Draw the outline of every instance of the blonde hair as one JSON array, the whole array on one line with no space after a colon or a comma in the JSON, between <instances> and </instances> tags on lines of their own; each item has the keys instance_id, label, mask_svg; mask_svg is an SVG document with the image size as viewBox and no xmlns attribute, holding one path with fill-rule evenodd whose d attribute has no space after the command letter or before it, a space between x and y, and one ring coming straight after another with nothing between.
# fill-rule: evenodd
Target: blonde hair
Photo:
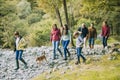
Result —
<instances>
[{"instance_id":1,"label":"blonde hair","mask_svg":"<svg viewBox=\"0 0 120 80\"><path fill-rule=\"evenodd\" d=\"M74 39L76 37L74 36L79 36L81 34L77 31L76 30L73 34Z\"/></svg>"}]
</instances>

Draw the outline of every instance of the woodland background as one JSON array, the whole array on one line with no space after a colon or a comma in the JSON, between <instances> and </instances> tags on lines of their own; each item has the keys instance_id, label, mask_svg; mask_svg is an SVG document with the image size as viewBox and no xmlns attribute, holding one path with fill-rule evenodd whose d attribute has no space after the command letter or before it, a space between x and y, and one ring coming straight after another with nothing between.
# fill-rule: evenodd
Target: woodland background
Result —
<instances>
[{"instance_id":1,"label":"woodland background","mask_svg":"<svg viewBox=\"0 0 120 80\"><path fill-rule=\"evenodd\" d=\"M52 26L52 24L56 23L58 25L59 29L62 25L67 23L72 32L74 31L84 22L86 23L87 27L89 27L91 22L92 22L96 25L95 26L97 29L98 34L100 34L101 30L102 21L107 20L109 25L111 29L111 34L113 38L118 39L118 38L120 35L120 0L0 0L0 47L5 48L13 48L14 40L14 31L19 31L22 36L26 36L26 37L29 42L29 46L35 46L50 45L50 34Z\"/></svg>"}]
</instances>

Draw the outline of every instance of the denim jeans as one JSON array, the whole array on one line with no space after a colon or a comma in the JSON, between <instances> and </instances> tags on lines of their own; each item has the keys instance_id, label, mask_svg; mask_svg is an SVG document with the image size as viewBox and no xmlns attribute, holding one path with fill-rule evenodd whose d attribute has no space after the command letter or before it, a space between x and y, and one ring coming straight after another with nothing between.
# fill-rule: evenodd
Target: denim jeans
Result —
<instances>
[{"instance_id":1,"label":"denim jeans","mask_svg":"<svg viewBox=\"0 0 120 80\"><path fill-rule=\"evenodd\" d=\"M64 56L66 60L67 58L67 52L70 56L69 52L70 53L67 48L70 41L71 40L63 40L62 43L64 50Z\"/></svg>"},{"instance_id":2,"label":"denim jeans","mask_svg":"<svg viewBox=\"0 0 120 80\"><path fill-rule=\"evenodd\" d=\"M17 66L16 70L19 69L19 63L18 59L22 62L24 63L25 67L26 68L27 68L27 64L23 58L22 59L23 50L16 50L16 66Z\"/></svg>"},{"instance_id":3,"label":"denim jeans","mask_svg":"<svg viewBox=\"0 0 120 80\"><path fill-rule=\"evenodd\" d=\"M108 36L107 38L105 38L107 37L103 37L102 41L104 49L107 45Z\"/></svg>"},{"instance_id":4,"label":"denim jeans","mask_svg":"<svg viewBox=\"0 0 120 80\"><path fill-rule=\"evenodd\" d=\"M89 45L94 45L94 38L89 38Z\"/></svg>"},{"instance_id":5,"label":"denim jeans","mask_svg":"<svg viewBox=\"0 0 120 80\"><path fill-rule=\"evenodd\" d=\"M23 50L16 50L16 60L20 59L21 61L22 58Z\"/></svg>"},{"instance_id":6,"label":"denim jeans","mask_svg":"<svg viewBox=\"0 0 120 80\"><path fill-rule=\"evenodd\" d=\"M53 59L56 59L56 50L57 52L57 49L62 57L62 53L60 49L59 48L59 43L61 42L57 41L52 41L53 49Z\"/></svg>"},{"instance_id":7,"label":"denim jeans","mask_svg":"<svg viewBox=\"0 0 120 80\"><path fill-rule=\"evenodd\" d=\"M79 64L80 62L80 58L81 56L84 61L85 59L85 57L81 54L82 48L83 47L77 47L76 49L77 51L77 56Z\"/></svg>"}]
</instances>

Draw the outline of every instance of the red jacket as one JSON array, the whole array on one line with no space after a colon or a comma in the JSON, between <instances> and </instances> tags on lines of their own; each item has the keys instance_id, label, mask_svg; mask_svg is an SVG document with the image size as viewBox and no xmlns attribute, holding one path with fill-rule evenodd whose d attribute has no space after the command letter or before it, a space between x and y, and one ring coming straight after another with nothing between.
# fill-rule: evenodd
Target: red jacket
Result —
<instances>
[{"instance_id":1,"label":"red jacket","mask_svg":"<svg viewBox=\"0 0 120 80\"><path fill-rule=\"evenodd\" d=\"M52 41L59 41L61 36L61 34L60 29L56 28L58 29L52 29L50 39Z\"/></svg>"},{"instance_id":2,"label":"red jacket","mask_svg":"<svg viewBox=\"0 0 120 80\"><path fill-rule=\"evenodd\" d=\"M104 37L108 37L110 34L110 27L108 26L102 26L102 34L100 34Z\"/></svg>"}]
</instances>

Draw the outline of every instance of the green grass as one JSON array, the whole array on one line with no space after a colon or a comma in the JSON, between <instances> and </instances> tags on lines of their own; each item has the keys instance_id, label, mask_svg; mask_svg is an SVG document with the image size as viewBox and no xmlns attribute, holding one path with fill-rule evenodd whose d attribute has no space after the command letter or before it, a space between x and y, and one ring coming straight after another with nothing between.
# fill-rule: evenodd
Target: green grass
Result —
<instances>
[{"instance_id":1,"label":"green grass","mask_svg":"<svg viewBox=\"0 0 120 80\"><path fill-rule=\"evenodd\" d=\"M57 71L50 73L52 74L46 73L40 74L40 75L32 79L33 80L120 80L120 55L118 55L118 59L116 60L109 60L107 59L109 55L104 55L101 60L96 62L92 62L88 64L75 65L73 61L70 62L70 65L73 66L73 69L70 69L66 70L64 74L61 74L61 71L65 69L61 69ZM50 76L50 78L48 79L46 79L46 76Z\"/></svg>"},{"instance_id":2,"label":"green grass","mask_svg":"<svg viewBox=\"0 0 120 80\"><path fill-rule=\"evenodd\" d=\"M31 80L120 80L120 55L118 55L118 59L114 60L108 60L108 57L111 55L106 55L102 56L102 57L100 61L89 61L89 59L87 64L75 65L74 63L75 61L73 60L68 64L74 68L66 70L64 74L62 74L60 73L64 70L63 68L54 72L50 73L52 74L46 72L37 76ZM110 37L108 41L108 43L118 42L120 41L120 37ZM102 43L98 40L97 44L101 44ZM48 76L51 78L46 78Z\"/></svg>"}]
</instances>

